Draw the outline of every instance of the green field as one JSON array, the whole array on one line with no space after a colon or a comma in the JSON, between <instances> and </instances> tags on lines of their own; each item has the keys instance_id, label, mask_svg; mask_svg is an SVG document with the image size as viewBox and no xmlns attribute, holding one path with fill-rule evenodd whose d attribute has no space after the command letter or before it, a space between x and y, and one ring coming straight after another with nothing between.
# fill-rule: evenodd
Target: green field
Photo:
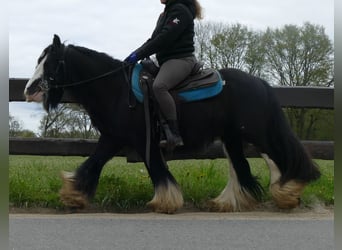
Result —
<instances>
[{"instance_id":1,"label":"green field","mask_svg":"<svg viewBox=\"0 0 342 250\"><path fill-rule=\"evenodd\" d=\"M82 157L53 157L31 156L9 156L9 201L11 207L24 208L49 208L63 210L63 205L59 202L58 192L61 186L60 171L74 171L86 158ZM107 163L101 175L96 195L91 203L93 207L101 211L127 212L145 209L145 205L153 196L153 188L147 172L142 163L127 163L125 158L115 158ZM186 206L192 208L205 209L206 201L217 196L226 185L228 173L227 160L222 159L214 160L186 160L169 162L170 169L180 185L183 193ZM334 161L316 160L322 173L322 177L317 181L307 186L302 197L302 206L311 207L318 203L330 206L334 204ZM263 202L268 202L270 198L268 192L269 172L263 160L258 158L249 159L254 175L258 176L261 183L265 190Z\"/></svg>"}]
</instances>

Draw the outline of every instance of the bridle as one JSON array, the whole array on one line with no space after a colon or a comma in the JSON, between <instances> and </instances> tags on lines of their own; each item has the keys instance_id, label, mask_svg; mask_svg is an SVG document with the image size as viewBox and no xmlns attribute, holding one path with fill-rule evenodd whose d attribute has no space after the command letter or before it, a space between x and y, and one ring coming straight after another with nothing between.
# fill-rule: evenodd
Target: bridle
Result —
<instances>
[{"instance_id":1,"label":"bridle","mask_svg":"<svg viewBox=\"0 0 342 250\"><path fill-rule=\"evenodd\" d=\"M63 84L52 84L52 82L57 82L56 78L59 74L59 70L63 69L63 82L66 74L66 66L65 57L66 53L70 46L63 47L63 53L61 57L58 62L58 64L55 71L54 76L50 76L48 80L43 78L39 85L42 91L46 92L52 89L60 89L77 86L93 82L100 79L104 78L117 73L123 71L126 84L128 85L128 104L129 108L134 108L136 104L136 99L132 96L131 83L129 76L133 68L134 64L128 63L124 61L121 63L121 67L112 70L104 73L100 75L84 80ZM129 73L124 69L128 68L128 72ZM57 81L60 82L62 81Z\"/></svg>"},{"instance_id":2,"label":"bridle","mask_svg":"<svg viewBox=\"0 0 342 250\"><path fill-rule=\"evenodd\" d=\"M83 80L75 82L63 84L51 84L51 82L57 82L56 77L59 73L60 70L63 69L63 79L65 79L66 69L65 55L67 50L70 48L68 46L64 48L62 57L59 60L53 77L51 76L50 75L49 80L45 79L43 79L39 85L39 86L43 91L47 91L52 88L53 89L57 89L61 88L72 87L89 83L109 76L121 71L125 72L124 73L125 79L128 84L129 82L129 78L125 69L133 66L132 64L124 62L122 62L121 67L119 67L113 70L109 71L97 76Z\"/></svg>"}]
</instances>

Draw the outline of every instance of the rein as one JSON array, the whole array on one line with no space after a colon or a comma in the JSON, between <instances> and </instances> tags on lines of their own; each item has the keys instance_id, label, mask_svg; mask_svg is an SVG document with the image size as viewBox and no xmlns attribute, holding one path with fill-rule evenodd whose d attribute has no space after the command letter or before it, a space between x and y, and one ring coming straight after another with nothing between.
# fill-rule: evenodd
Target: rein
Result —
<instances>
[{"instance_id":1,"label":"rein","mask_svg":"<svg viewBox=\"0 0 342 250\"><path fill-rule=\"evenodd\" d=\"M105 73L88 79L70 83L64 84L51 84L51 82L54 82L58 80L56 80L56 76L58 75L61 68L63 69L63 77L65 80L66 68L65 55L68 48L69 47L65 47L62 57L59 60L54 76L55 77L49 77L50 81L46 80L42 80L40 84L40 88L45 91L47 91L52 88L53 89L57 89L69 87L77 86L89 83L109 76L114 74L120 71L123 71L124 75L125 81L128 85L128 105L130 109L133 109L136 105L136 101L132 94L131 88L130 77L131 71L133 67L132 68L133 65L129 63L123 62L122 61L121 67L119 67L113 70L109 71ZM126 72L125 68L129 68L128 73Z\"/></svg>"},{"instance_id":2,"label":"rein","mask_svg":"<svg viewBox=\"0 0 342 250\"><path fill-rule=\"evenodd\" d=\"M127 63L123 62L122 61L122 66L113 70L109 71L105 73L88 79L70 83L64 84L49 84L46 80L42 82L42 89L47 89L52 88L56 89L60 88L71 87L80 85L104 78L116 73L122 70L124 73L125 79L129 84L129 78L126 73L125 68L130 66L132 65ZM57 75L61 67L63 68L63 72L64 76L63 77L65 76L66 67L65 56L68 47L66 47L63 52L62 58L59 61L55 72L55 76ZM49 80L54 81L56 81L55 77L50 77Z\"/></svg>"},{"instance_id":3,"label":"rein","mask_svg":"<svg viewBox=\"0 0 342 250\"><path fill-rule=\"evenodd\" d=\"M60 88L71 87L80 85L84 84L97 80L101 79L116 73L122 70L125 74L125 79L128 79L128 77L125 71L123 70L127 67L131 65L129 64L124 64L123 62L123 66L114 70L110 71L98 76L84 80L76 82L60 85L51 85L48 87L53 88ZM64 61L64 60L59 62L62 64L66 63Z\"/></svg>"},{"instance_id":4,"label":"rein","mask_svg":"<svg viewBox=\"0 0 342 250\"><path fill-rule=\"evenodd\" d=\"M132 65L124 63L123 62L122 67L109 71L101 75L81 81L75 82L59 85L50 84L49 83L48 88L52 88L56 89L61 88L72 87L84 84L98 80L114 74L122 70L124 72L126 81L128 81L128 77L125 71L125 68L130 66ZM65 64L65 61L63 60L58 63L60 64ZM54 80L53 78L51 79L50 77L50 80Z\"/></svg>"}]
</instances>

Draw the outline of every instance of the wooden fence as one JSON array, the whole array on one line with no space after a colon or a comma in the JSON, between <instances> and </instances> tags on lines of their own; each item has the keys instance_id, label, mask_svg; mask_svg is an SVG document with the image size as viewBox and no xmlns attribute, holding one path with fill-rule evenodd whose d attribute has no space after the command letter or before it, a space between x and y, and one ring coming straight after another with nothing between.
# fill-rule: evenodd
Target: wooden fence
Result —
<instances>
[{"instance_id":1,"label":"wooden fence","mask_svg":"<svg viewBox=\"0 0 342 250\"><path fill-rule=\"evenodd\" d=\"M13 155L19 154L28 155L44 155L81 156L86 156L92 153L96 145L96 140L72 139L40 138L9 138L9 153ZM334 109L334 88L306 87L273 87L276 93L282 106L285 107L309 108ZM171 155L165 158L170 159L211 159L224 157L221 144L216 142L203 150L194 152L176 151ZM302 142L313 158L322 159L334 159L334 141L304 141ZM9 79L9 101L24 101L23 90L28 79ZM128 161L133 162L140 160L136 153L128 150L123 150L119 155L127 157ZM254 147L248 145L245 150L246 157L259 157ZM74 102L70 96L65 95L61 102Z\"/></svg>"}]
</instances>

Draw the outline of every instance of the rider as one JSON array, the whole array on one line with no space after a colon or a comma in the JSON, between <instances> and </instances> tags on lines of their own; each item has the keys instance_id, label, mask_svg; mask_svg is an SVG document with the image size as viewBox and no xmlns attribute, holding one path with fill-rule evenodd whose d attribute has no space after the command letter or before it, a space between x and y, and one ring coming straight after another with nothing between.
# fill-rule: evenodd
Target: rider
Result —
<instances>
[{"instance_id":1,"label":"rider","mask_svg":"<svg viewBox=\"0 0 342 250\"><path fill-rule=\"evenodd\" d=\"M183 141L180 135L177 119L177 115L175 101L168 91L184 80L191 72L197 61L194 55L194 18L202 18L201 7L197 0L160 0L165 6L163 13L160 14L157 24L151 38L147 40L144 44L129 55L125 60L127 63L134 63L155 53L160 68L159 72L154 81L153 86L153 91L159 105L162 113L168 124L172 133L171 141L161 140L160 146L164 147L169 143L174 146L179 146L183 145Z\"/></svg>"}]
</instances>

